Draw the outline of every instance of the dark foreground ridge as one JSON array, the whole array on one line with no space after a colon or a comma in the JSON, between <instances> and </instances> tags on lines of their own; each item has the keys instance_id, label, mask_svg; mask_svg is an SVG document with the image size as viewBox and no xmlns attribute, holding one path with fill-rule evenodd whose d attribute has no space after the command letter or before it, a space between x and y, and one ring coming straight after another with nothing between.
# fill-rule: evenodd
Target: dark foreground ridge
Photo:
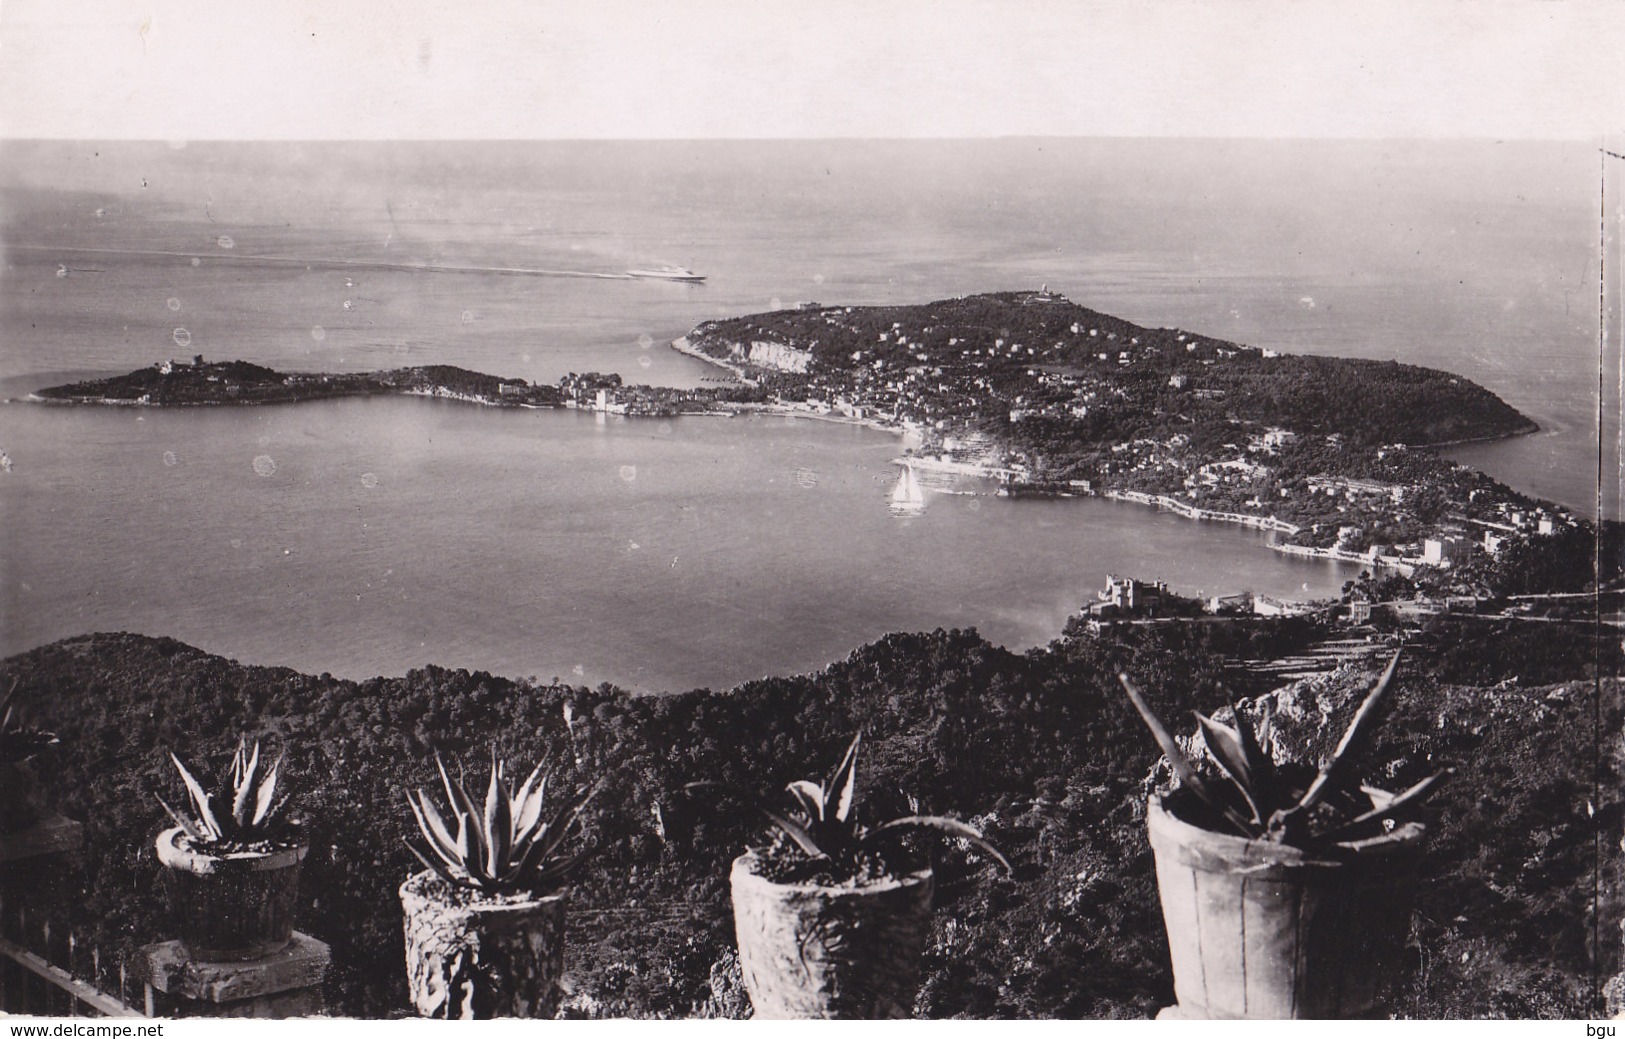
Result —
<instances>
[{"instance_id":1,"label":"dark foreground ridge","mask_svg":"<svg viewBox=\"0 0 1625 1039\"><path fill-rule=\"evenodd\" d=\"M918 793L920 812L958 810L1013 860L1014 875L976 867L965 849L943 845L937 857L938 894L916 1014L932 1017L1147 1017L1173 1000L1168 958L1144 828L1144 781L1156 754L1112 676L1123 669L1148 693L1157 712L1188 733L1190 709L1217 709L1228 658L1271 644L1289 652L1298 620L1123 628L1015 655L968 631L891 635L812 675L752 681L730 691L636 697L614 689L542 685L435 667L359 682L238 664L171 640L113 633L74 638L0 661L0 688L13 682L63 741L42 770L60 807L85 824L84 871L57 902L107 953L168 937L150 842L166 821L153 796L173 780L165 751L222 762L242 733L288 749L286 783L299 791L311 839L296 926L333 946L328 1004L339 1014L384 1018L406 1008L398 885L416 866L402 842L413 826L401 793L434 780L433 753L477 767L493 751L512 761L551 756L557 782L573 788L605 778L586 827L591 855L571 894L566 1013L578 1016L733 1016L742 1012L726 883L728 860L763 835L758 818L689 801L684 785L701 779L769 791L835 758L857 730L865 730L864 800L877 817L913 811L897 791ZM1432 830L1397 1012L1410 1018L1592 1016L1594 983L1619 971L1621 776L1619 684L1616 654L1578 629L1536 626L1542 652L1511 647L1512 632L1454 630L1444 617L1430 635L1438 650L1412 649L1401 669L1395 711L1368 761L1381 784L1395 789L1447 765L1458 771L1430 808ZM1340 732L1370 673L1344 670L1276 692L1279 718L1310 746ZM1504 655L1471 652L1473 644L1508 648Z\"/></svg>"}]
</instances>

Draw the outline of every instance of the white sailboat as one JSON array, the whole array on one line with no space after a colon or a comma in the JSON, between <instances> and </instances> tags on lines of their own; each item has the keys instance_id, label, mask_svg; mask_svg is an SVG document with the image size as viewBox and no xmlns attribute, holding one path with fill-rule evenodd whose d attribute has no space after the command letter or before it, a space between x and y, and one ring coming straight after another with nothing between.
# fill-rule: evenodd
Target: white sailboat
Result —
<instances>
[{"instance_id":1,"label":"white sailboat","mask_svg":"<svg viewBox=\"0 0 1625 1039\"><path fill-rule=\"evenodd\" d=\"M904 463L902 475L891 493L889 505L894 514L903 515L912 515L920 513L926 507L923 492L911 464Z\"/></svg>"}]
</instances>

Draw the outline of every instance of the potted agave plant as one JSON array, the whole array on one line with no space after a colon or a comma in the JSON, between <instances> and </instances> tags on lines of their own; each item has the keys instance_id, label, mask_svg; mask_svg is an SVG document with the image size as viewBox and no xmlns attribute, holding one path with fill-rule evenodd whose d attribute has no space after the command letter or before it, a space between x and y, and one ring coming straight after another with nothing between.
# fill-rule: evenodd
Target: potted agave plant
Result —
<instances>
[{"instance_id":1,"label":"potted agave plant","mask_svg":"<svg viewBox=\"0 0 1625 1039\"><path fill-rule=\"evenodd\" d=\"M1206 755L1193 764L1125 675L1119 677L1177 777L1177 787L1149 798L1147 816L1179 1007L1170 1015L1189 1018L1355 1018L1379 1015L1408 935L1418 862L1427 832L1417 810L1449 773L1438 772L1396 795L1357 782L1354 760L1369 745L1400 659L1397 653L1355 713L1338 746L1322 766L1275 759L1260 743L1280 749L1267 730L1256 732L1240 704L1233 708L1233 726L1196 714Z\"/></svg>"},{"instance_id":2,"label":"potted agave plant","mask_svg":"<svg viewBox=\"0 0 1625 1039\"><path fill-rule=\"evenodd\" d=\"M31 827L39 822L44 808L30 761L47 748L58 742L56 735L28 724L16 696L18 684L15 679L5 696L0 698L0 834L13 834Z\"/></svg>"},{"instance_id":3,"label":"potted agave plant","mask_svg":"<svg viewBox=\"0 0 1625 1039\"><path fill-rule=\"evenodd\" d=\"M951 817L912 815L870 827L859 822L856 810L858 735L824 783L799 779L786 787L793 803L788 813L759 808L778 830L769 846L748 851L733 862L730 878L741 974L758 1019L809 1018L874 1019L909 1017L918 985L920 957L929 926L933 879L929 866L912 858L896 839L906 832L925 829L968 841L1009 870L1008 861L974 828ZM716 788L715 784L695 783L691 789Z\"/></svg>"},{"instance_id":4,"label":"potted agave plant","mask_svg":"<svg viewBox=\"0 0 1625 1039\"><path fill-rule=\"evenodd\" d=\"M399 890L405 917L406 964L411 1001L420 1016L442 1018L553 1017L559 1006L567 896L559 889L578 863L581 855L565 853L565 843L598 787L564 796L555 807L548 805L548 779L540 762L515 792L507 777L505 766L493 753L490 779L482 806L470 796L461 778L452 781L437 754L436 763L449 806L452 824L422 789L406 795L426 847L407 846L426 869L405 880Z\"/></svg>"},{"instance_id":5,"label":"potted agave plant","mask_svg":"<svg viewBox=\"0 0 1625 1039\"><path fill-rule=\"evenodd\" d=\"M287 796L277 796L282 757L263 770L259 742L250 753L241 739L228 770L211 794L174 753L170 755L190 798L191 813L183 813L158 799L176 825L160 833L155 845L184 947L192 960L214 962L259 959L289 945L301 865L309 849L300 824L286 813Z\"/></svg>"}]
</instances>

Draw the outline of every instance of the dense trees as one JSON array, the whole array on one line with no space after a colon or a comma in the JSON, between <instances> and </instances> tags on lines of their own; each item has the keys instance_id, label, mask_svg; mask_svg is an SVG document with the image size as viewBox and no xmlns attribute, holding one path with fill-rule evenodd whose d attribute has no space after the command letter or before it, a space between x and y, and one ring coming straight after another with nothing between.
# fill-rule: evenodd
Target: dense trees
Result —
<instances>
[{"instance_id":1,"label":"dense trees","mask_svg":"<svg viewBox=\"0 0 1625 1039\"><path fill-rule=\"evenodd\" d=\"M726 358L733 346L764 340L809 350L815 359L810 373L830 378L878 369L894 375L919 366L932 372L921 388L951 411L953 399L986 400L978 428L1007 435L1017 447L1059 457L1079 454L1072 442L1087 444L1184 433L1209 451L1215 432L1232 423L1278 427L1319 439L1337 432L1351 448L1396 442L1417 445L1498 436L1534 429L1533 424L1487 389L1446 372L1400 363L1273 353L1175 329L1147 329L1055 296L1030 292L1005 292L968 296L909 306L835 307L771 312L703 323L688 337L700 350ZM1109 390L1092 398L1088 414L1072 415L1064 405L1072 395L1054 377ZM1011 408L1046 413L1050 423L1006 420ZM780 377L781 390L794 398L810 377Z\"/></svg>"}]
</instances>

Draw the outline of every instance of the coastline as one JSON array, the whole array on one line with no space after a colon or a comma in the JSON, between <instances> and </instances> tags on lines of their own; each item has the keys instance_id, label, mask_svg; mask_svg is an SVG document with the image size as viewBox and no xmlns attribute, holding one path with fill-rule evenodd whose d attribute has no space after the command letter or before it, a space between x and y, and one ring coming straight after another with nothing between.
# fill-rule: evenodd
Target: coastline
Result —
<instances>
[{"instance_id":1,"label":"coastline","mask_svg":"<svg viewBox=\"0 0 1625 1039\"><path fill-rule=\"evenodd\" d=\"M1271 517L1261 517L1202 509L1163 495L1152 495L1140 492L1109 489L1097 493L1100 497L1150 506L1173 512L1191 520L1230 523L1246 527L1290 535L1298 533L1302 528ZM1334 548L1322 548L1272 541L1267 545L1271 550L1286 555L1309 559L1322 559L1376 568L1388 568L1408 577L1414 572L1414 566L1391 557L1375 557Z\"/></svg>"},{"instance_id":2,"label":"coastline","mask_svg":"<svg viewBox=\"0 0 1625 1039\"><path fill-rule=\"evenodd\" d=\"M1153 495L1148 493L1129 490L1108 489L1100 492L1100 496L1115 500L1127 501L1153 506L1175 512L1190 519L1231 523L1252 528L1291 535L1299 533L1302 528L1273 517L1263 517L1247 514L1222 512L1200 508L1166 495Z\"/></svg>"},{"instance_id":3,"label":"coastline","mask_svg":"<svg viewBox=\"0 0 1625 1039\"><path fill-rule=\"evenodd\" d=\"M807 419L867 428L897 436L907 443L911 438L918 438L906 426L842 414L818 412L810 409L782 403L770 404L725 403L716 405L720 410L690 413L686 414L731 416L741 414L758 414ZM746 375L744 367L709 355L695 348L684 335L670 342L670 347L679 353L729 371L744 385L757 386L757 382Z\"/></svg>"},{"instance_id":4,"label":"coastline","mask_svg":"<svg viewBox=\"0 0 1625 1039\"><path fill-rule=\"evenodd\" d=\"M1412 445L1418 449L1435 450L1443 448L1476 444L1494 443L1540 432L1542 428L1539 423L1529 419L1527 428L1494 435L1424 443Z\"/></svg>"},{"instance_id":5,"label":"coastline","mask_svg":"<svg viewBox=\"0 0 1625 1039\"><path fill-rule=\"evenodd\" d=\"M1339 549L1272 543L1269 547L1283 554L1306 558L1316 558L1355 564L1373 569L1390 569L1406 577L1413 576L1416 566L1394 557L1370 556Z\"/></svg>"},{"instance_id":6,"label":"coastline","mask_svg":"<svg viewBox=\"0 0 1625 1039\"><path fill-rule=\"evenodd\" d=\"M679 353L729 371L741 382L747 385L754 386L759 385L745 374L744 366L725 361L705 353L692 345L687 336L683 336L669 342L670 347Z\"/></svg>"}]
</instances>

